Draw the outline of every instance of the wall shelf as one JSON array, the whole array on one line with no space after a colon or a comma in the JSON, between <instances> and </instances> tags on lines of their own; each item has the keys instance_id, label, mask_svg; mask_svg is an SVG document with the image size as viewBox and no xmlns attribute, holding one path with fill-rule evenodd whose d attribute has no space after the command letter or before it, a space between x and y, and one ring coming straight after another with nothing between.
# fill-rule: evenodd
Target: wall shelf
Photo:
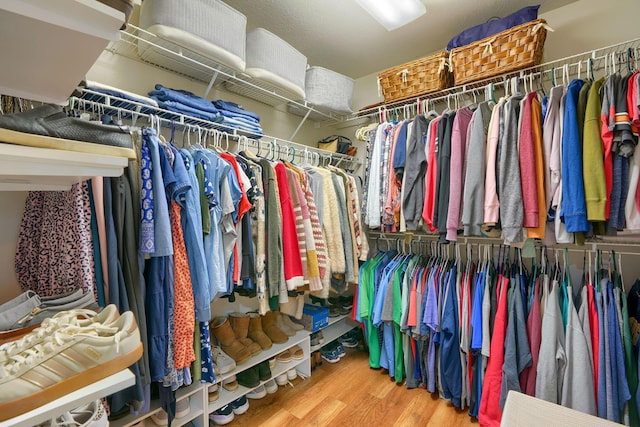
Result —
<instances>
[{"instance_id":1,"label":"wall shelf","mask_svg":"<svg viewBox=\"0 0 640 427\"><path fill-rule=\"evenodd\" d=\"M57 417L65 412L81 406L124 389L131 386L135 383L135 377L127 368L109 377L103 379L95 383L72 392L65 396L50 402L44 405L26 413L5 421L0 422L0 427L30 427L47 421Z\"/></svg>"}]
</instances>

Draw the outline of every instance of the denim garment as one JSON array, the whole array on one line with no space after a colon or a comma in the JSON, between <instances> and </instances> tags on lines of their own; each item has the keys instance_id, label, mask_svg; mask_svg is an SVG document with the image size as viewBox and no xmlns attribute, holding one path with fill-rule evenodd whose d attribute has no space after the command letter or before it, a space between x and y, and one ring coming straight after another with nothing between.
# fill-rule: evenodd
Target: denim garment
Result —
<instances>
[{"instance_id":1,"label":"denim garment","mask_svg":"<svg viewBox=\"0 0 640 427\"><path fill-rule=\"evenodd\" d=\"M143 141L148 145L152 163L152 179L154 195L153 203L154 221L155 251L151 256L164 256L173 255L173 246L171 238L171 234L169 212L162 174L159 143L154 129L148 128L143 128Z\"/></svg>"},{"instance_id":2,"label":"denim garment","mask_svg":"<svg viewBox=\"0 0 640 427\"><path fill-rule=\"evenodd\" d=\"M173 276L173 260L171 256L153 257L146 263L145 280L147 284L145 300L149 349L150 376L152 382L162 381L167 373L165 365L168 355L169 335L168 337L169 313L173 313L173 288L169 278Z\"/></svg>"},{"instance_id":3,"label":"denim garment","mask_svg":"<svg viewBox=\"0 0 640 427\"><path fill-rule=\"evenodd\" d=\"M233 118L223 117L222 124L226 126L234 129L243 130L249 132L255 133L263 136L263 129L258 125L251 125Z\"/></svg>"},{"instance_id":4,"label":"denim garment","mask_svg":"<svg viewBox=\"0 0 640 427\"><path fill-rule=\"evenodd\" d=\"M165 87L159 84L155 84L155 90L149 91L149 96L156 100L165 101L175 101L195 109L212 113L218 113L218 109L211 102L188 91L182 90L177 90Z\"/></svg>"},{"instance_id":5,"label":"denim garment","mask_svg":"<svg viewBox=\"0 0 640 427\"><path fill-rule=\"evenodd\" d=\"M194 108L176 101L169 101L171 100L163 101L154 97L153 97L151 98L157 101L159 107L169 111L190 116L201 119L219 123L223 120L219 113L214 113Z\"/></svg>"},{"instance_id":6,"label":"denim garment","mask_svg":"<svg viewBox=\"0 0 640 427\"><path fill-rule=\"evenodd\" d=\"M233 118L246 122L253 125L259 125L260 121L260 120L246 114L234 112L222 109L218 112L223 116L226 117Z\"/></svg>"},{"instance_id":7,"label":"denim garment","mask_svg":"<svg viewBox=\"0 0 640 427\"><path fill-rule=\"evenodd\" d=\"M259 121L260 119L258 115L254 112L249 111L245 110L236 103L221 100L213 101L214 106L221 110L225 110L227 111L245 115L252 117Z\"/></svg>"},{"instance_id":8,"label":"denim garment","mask_svg":"<svg viewBox=\"0 0 640 427\"><path fill-rule=\"evenodd\" d=\"M193 158L186 149L182 149L179 154L183 157L177 157L176 164L182 163L182 166L174 167L174 171L183 167L188 176L192 188L185 195L184 205L179 201L183 207L183 215L181 216L185 245L187 251L195 302L196 319L201 322L206 322L211 318L210 303L215 292L209 281L209 277L204 249L201 212L199 200L199 185L195 173L195 163Z\"/></svg>"},{"instance_id":9,"label":"denim garment","mask_svg":"<svg viewBox=\"0 0 640 427\"><path fill-rule=\"evenodd\" d=\"M204 235L204 248L207 264L210 285L212 290L211 299L215 298L216 293L226 293L226 270L223 253L222 227L221 223L223 215L223 207L221 203L221 191L220 186L221 176L226 176L232 166L218 156L207 150L196 149L192 151L193 159L202 165L205 171L205 176L208 176L213 186L213 194L209 197L210 203L210 214L211 230L209 234Z\"/></svg>"}]
</instances>

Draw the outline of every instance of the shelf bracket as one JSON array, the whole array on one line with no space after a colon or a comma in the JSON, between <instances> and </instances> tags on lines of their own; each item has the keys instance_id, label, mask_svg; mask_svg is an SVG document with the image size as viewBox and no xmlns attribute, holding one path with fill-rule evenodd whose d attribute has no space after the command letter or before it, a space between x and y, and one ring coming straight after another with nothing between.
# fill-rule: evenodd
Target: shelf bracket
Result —
<instances>
[{"instance_id":1,"label":"shelf bracket","mask_svg":"<svg viewBox=\"0 0 640 427\"><path fill-rule=\"evenodd\" d=\"M311 112L311 109L308 109L305 115L289 139L292 140L297 134L309 116Z\"/></svg>"},{"instance_id":2,"label":"shelf bracket","mask_svg":"<svg viewBox=\"0 0 640 427\"><path fill-rule=\"evenodd\" d=\"M216 70L213 74L211 79L203 95L203 98L207 98L219 74L219 70L217 67Z\"/></svg>"}]
</instances>

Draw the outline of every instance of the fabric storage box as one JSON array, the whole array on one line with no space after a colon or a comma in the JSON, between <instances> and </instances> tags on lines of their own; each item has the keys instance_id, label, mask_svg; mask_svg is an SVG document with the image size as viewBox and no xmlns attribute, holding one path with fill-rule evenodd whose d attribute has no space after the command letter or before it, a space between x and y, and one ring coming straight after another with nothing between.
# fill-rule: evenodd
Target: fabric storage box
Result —
<instances>
[{"instance_id":1,"label":"fabric storage box","mask_svg":"<svg viewBox=\"0 0 640 427\"><path fill-rule=\"evenodd\" d=\"M307 69L305 79L305 86L306 100L315 106L325 108L336 112L345 113L352 113L351 104L354 86L354 80L341 74L325 68L317 66L313 66Z\"/></svg>"},{"instance_id":2,"label":"fabric storage box","mask_svg":"<svg viewBox=\"0 0 640 427\"><path fill-rule=\"evenodd\" d=\"M257 28L246 35L246 67L245 72L252 77L276 87L293 100L305 98L305 74L307 66L307 58L301 53L279 37L263 28Z\"/></svg>"},{"instance_id":3,"label":"fabric storage box","mask_svg":"<svg viewBox=\"0 0 640 427\"><path fill-rule=\"evenodd\" d=\"M329 312L328 308L310 304L304 304L303 310L302 323L307 331L311 332L315 332L327 326L328 326Z\"/></svg>"},{"instance_id":4,"label":"fabric storage box","mask_svg":"<svg viewBox=\"0 0 640 427\"><path fill-rule=\"evenodd\" d=\"M538 19L514 27L465 46L453 49L450 54L453 71L456 85L464 84L470 82L539 65L542 60L544 44L546 37L547 26L544 20Z\"/></svg>"},{"instance_id":5,"label":"fabric storage box","mask_svg":"<svg viewBox=\"0 0 640 427\"><path fill-rule=\"evenodd\" d=\"M378 76L378 83L382 93L385 103L389 103L413 97L418 97L433 92L445 89L451 86L453 78L449 68L446 51L440 53L391 68L382 72Z\"/></svg>"},{"instance_id":6,"label":"fabric storage box","mask_svg":"<svg viewBox=\"0 0 640 427\"><path fill-rule=\"evenodd\" d=\"M140 27L162 39L193 51L205 58L227 67L231 70L243 72L245 68L246 36L246 17L242 14L219 0L145 0L142 4L140 15ZM171 59L172 55L141 41L138 44L138 53L142 59L175 69L176 61ZM146 39L150 37L142 32L141 36ZM176 70L189 75L188 71Z\"/></svg>"}]
</instances>

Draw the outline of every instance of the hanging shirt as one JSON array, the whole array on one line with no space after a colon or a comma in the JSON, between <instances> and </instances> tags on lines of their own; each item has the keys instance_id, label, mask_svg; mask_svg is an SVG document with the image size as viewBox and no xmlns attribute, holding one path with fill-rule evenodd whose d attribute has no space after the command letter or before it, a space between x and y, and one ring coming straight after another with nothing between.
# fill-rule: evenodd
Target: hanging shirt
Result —
<instances>
[{"instance_id":1,"label":"hanging shirt","mask_svg":"<svg viewBox=\"0 0 640 427\"><path fill-rule=\"evenodd\" d=\"M438 147L437 142L437 130L442 116L436 118L429 123L427 134L429 139L425 147L427 151L427 168L425 182L425 192L422 216L426 227L431 233L437 230L434 223L434 213L437 184L438 171L437 158Z\"/></svg>"},{"instance_id":2,"label":"hanging shirt","mask_svg":"<svg viewBox=\"0 0 640 427\"><path fill-rule=\"evenodd\" d=\"M553 225L559 203L559 188L561 177L561 161L560 157L561 149L561 139L562 135L561 126L561 116L560 112L561 104L561 99L564 93L564 86L557 86L551 89L546 113L543 124L543 144L544 150L546 195L547 215L547 222L550 223L550 231L545 233L545 244L555 244L555 231Z\"/></svg>"},{"instance_id":3,"label":"hanging shirt","mask_svg":"<svg viewBox=\"0 0 640 427\"><path fill-rule=\"evenodd\" d=\"M591 221L605 221L608 216L607 205L608 195L605 174L603 143L601 136L600 108L602 101L601 93L604 82L604 77L593 82L589 91L585 115L583 138L583 172L587 219Z\"/></svg>"},{"instance_id":4,"label":"hanging shirt","mask_svg":"<svg viewBox=\"0 0 640 427\"><path fill-rule=\"evenodd\" d=\"M465 173L467 138L467 133L473 112L470 108L465 107L458 110L453 121L452 127L451 146L450 172L449 181L450 185L446 225L446 239L450 241L457 241L457 230L461 228L461 216Z\"/></svg>"}]
</instances>

